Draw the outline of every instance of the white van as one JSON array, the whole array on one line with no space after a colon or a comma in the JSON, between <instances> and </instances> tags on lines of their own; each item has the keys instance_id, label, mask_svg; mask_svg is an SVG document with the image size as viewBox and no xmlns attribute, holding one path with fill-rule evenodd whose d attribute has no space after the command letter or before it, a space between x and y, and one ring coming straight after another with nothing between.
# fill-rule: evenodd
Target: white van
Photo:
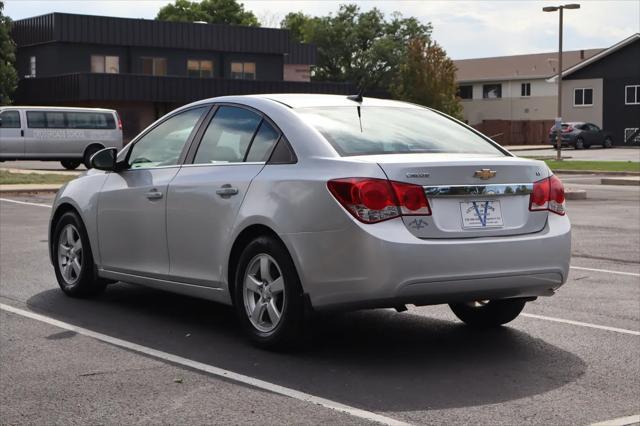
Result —
<instances>
[{"instance_id":1,"label":"white van","mask_svg":"<svg viewBox=\"0 0 640 426\"><path fill-rule=\"evenodd\" d=\"M108 109L57 107L33 107L8 106L0 108L0 161L19 160L58 160L66 169L75 169L83 162L88 169L91 156L100 149L109 147L122 148L123 144L122 125L116 111Z\"/></svg>"}]
</instances>

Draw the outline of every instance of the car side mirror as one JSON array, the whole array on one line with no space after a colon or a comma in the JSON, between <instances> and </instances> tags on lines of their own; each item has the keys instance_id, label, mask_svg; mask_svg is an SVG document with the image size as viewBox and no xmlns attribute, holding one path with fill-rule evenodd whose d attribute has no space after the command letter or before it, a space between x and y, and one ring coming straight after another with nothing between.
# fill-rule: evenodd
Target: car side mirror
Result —
<instances>
[{"instance_id":1,"label":"car side mirror","mask_svg":"<svg viewBox=\"0 0 640 426\"><path fill-rule=\"evenodd\" d=\"M91 167L99 170L110 171L116 171L116 166L117 148L106 148L97 152L91 157L90 161Z\"/></svg>"}]
</instances>

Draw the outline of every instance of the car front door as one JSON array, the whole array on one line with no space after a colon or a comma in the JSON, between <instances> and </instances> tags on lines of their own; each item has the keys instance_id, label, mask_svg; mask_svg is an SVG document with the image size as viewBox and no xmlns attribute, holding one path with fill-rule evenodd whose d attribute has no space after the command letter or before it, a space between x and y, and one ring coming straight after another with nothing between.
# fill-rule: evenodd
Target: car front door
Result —
<instances>
[{"instance_id":1,"label":"car front door","mask_svg":"<svg viewBox=\"0 0 640 426\"><path fill-rule=\"evenodd\" d=\"M98 233L101 263L101 267L111 271L160 278L168 276L169 262L166 235L166 208L168 184L176 175L185 156L189 141L196 132L196 129L210 107L202 106L179 112L164 120L135 141L128 151L126 163L130 166L125 170L109 174L98 198Z\"/></svg>"},{"instance_id":2,"label":"car front door","mask_svg":"<svg viewBox=\"0 0 640 426\"><path fill-rule=\"evenodd\" d=\"M24 156L25 149L24 136L24 131L22 128L22 121L20 115L20 111L7 109L9 110L3 110L0 114L0 157L7 158L14 158L18 159Z\"/></svg>"},{"instance_id":3,"label":"car front door","mask_svg":"<svg viewBox=\"0 0 640 426\"><path fill-rule=\"evenodd\" d=\"M590 123L588 124L590 131L590 144L593 145L602 145L604 142L604 132L597 126L594 124Z\"/></svg>"},{"instance_id":4,"label":"car front door","mask_svg":"<svg viewBox=\"0 0 640 426\"><path fill-rule=\"evenodd\" d=\"M170 184L167 205L167 228L170 259L170 275L175 281L220 288L225 281L223 274L225 258L231 244L230 237L241 204L252 180L262 169L280 135L276 127L265 118L254 111L234 106L223 105L218 108L203 134L199 144L194 143L190 155L193 159L192 164L185 164Z\"/></svg>"}]
</instances>

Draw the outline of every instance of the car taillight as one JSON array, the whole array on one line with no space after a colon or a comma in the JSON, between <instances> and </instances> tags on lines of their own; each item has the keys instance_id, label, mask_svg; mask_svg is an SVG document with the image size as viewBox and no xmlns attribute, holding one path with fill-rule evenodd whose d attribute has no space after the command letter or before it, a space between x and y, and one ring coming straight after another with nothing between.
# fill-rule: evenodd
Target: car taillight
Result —
<instances>
[{"instance_id":1,"label":"car taillight","mask_svg":"<svg viewBox=\"0 0 640 426\"><path fill-rule=\"evenodd\" d=\"M573 131L574 130L572 126L565 126L567 127L562 127L562 132L564 133L568 133Z\"/></svg>"},{"instance_id":2,"label":"car taillight","mask_svg":"<svg viewBox=\"0 0 640 426\"><path fill-rule=\"evenodd\" d=\"M117 121L117 125L119 130L122 130L122 122L120 116L119 118L119 114L116 113Z\"/></svg>"},{"instance_id":3,"label":"car taillight","mask_svg":"<svg viewBox=\"0 0 640 426\"><path fill-rule=\"evenodd\" d=\"M560 179L557 176L553 175L548 178L543 179L534 183L532 192L530 196L530 202L529 211L540 211L547 210L560 215L565 215L565 198L563 185Z\"/></svg>"},{"instance_id":4,"label":"car taillight","mask_svg":"<svg viewBox=\"0 0 640 426\"><path fill-rule=\"evenodd\" d=\"M405 215L430 215L431 212L422 186L373 178L344 178L332 180L327 183L328 189L339 202L357 219L365 223L374 223Z\"/></svg>"}]
</instances>

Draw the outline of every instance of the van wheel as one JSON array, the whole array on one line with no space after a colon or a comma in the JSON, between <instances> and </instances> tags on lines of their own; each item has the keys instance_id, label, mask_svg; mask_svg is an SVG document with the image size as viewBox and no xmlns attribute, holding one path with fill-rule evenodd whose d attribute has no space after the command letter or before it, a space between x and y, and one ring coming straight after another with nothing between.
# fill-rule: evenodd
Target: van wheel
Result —
<instances>
[{"instance_id":1,"label":"van wheel","mask_svg":"<svg viewBox=\"0 0 640 426\"><path fill-rule=\"evenodd\" d=\"M243 327L253 343L262 348L281 349L292 347L299 342L302 334L304 319L304 308L302 288L291 257L282 243L268 236L262 236L255 239L246 246L239 259L235 277L235 307Z\"/></svg>"},{"instance_id":2,"label":"van wheel","mask_svg":"<svg viewBox=\"0 0 640 426\"><path fill-rule=\"evenodd\" d=\"M108 282L98 278L87 233L81 220L75 212L67 212L62 215L55 225L51 243L54 268L56 277L60 287L65 294L72 297L79 297L83 298L95 296L103 292Z\"/></svg>"},{"instance_id":3,"label":"van wheel","mask_svg":"<svg viewBox=\"0 0 640 426\"><path fill-rule=\"evenodd\" d=\"M91 165L90 161L92 156L103 148L102 146L98 145L90 145L85 151L83 158L83 163L87 169L91 169Z\"/></svg>"},{"instance_id":4,"label":"van wheel","mask_svg":"<svg viewBox=\"0 0 640 426\"><path fill-rule=\"evenodd\" d=\"M522 311L526 303L524 299L503 299L501 300L489 300L450 304L450 308L457 317L469 326L480 328L496 327L507 323L515 319Z\"/></svg>"},{"instance_id":5,"label":"van wheel","mask_svg":"<svg viewBox=\"0 0 640 426\"><path fill-rule=\"evenodd\" d=\"M62 159L61 164L65 169L69 170L73 170L77 168L81 163L81 161L79 160L63 160Z\"/></svg>"}]
</instances>

